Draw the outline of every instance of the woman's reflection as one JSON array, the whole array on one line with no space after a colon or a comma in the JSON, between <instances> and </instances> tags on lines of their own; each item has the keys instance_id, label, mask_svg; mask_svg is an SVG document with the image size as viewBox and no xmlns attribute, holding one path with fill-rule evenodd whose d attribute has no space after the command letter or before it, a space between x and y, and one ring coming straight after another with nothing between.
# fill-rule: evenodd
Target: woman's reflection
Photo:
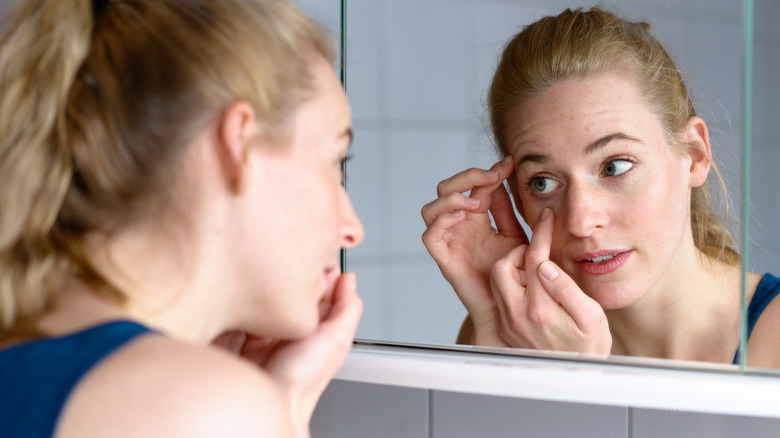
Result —
<instances>
[{"instance_id":1,"label":"woman's reflection","mask_svg":"<svg viewBox=\"0 0 780 438\"><path fill-rule=\"evenodd\" d=\"M647 23L631 22L603 9L572 10L536 21L507 44L489 90L488 103L495 142L503 159L489 170L469 169L439 183L438 197L421 210L427 227L422 240L469 313L458 339L460 343L732 363L740 340L740 258L722 217L714 212L707 178L711 171L723 186L711 154L707 125L696 113L681 74ZM780 291L780 279L749 273L748 284L753 303L763 302L764 315L755 325L748 346L749 366L780 366L780 342L774 334L780 326L780 304L765 305ZM514 212L503 181L507 181L518 211L534 232L530 244Z\"/></svg>"}]
</instances>

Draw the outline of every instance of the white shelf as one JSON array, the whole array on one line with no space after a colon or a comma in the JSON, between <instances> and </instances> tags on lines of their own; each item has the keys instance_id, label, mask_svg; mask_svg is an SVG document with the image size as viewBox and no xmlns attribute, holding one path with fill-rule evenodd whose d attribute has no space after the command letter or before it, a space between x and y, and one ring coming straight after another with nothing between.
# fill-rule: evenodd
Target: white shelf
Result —
<instances>
[{"instance_id":1,"label":"white shelf","mask_svg":"<svg viewBox=\"0 0 780 438\"><path fill-rule=\"evenodd\" d=\"M497 349L462 348L458 349L387 344L356 344L336 378L340 380L447 391L519 398L603 405L751 416L780 417L780 373L744 373L734 366L646 359L616 358L609 359L559 353L527 351L520 353Z\"/></svg>"}]
</instances>

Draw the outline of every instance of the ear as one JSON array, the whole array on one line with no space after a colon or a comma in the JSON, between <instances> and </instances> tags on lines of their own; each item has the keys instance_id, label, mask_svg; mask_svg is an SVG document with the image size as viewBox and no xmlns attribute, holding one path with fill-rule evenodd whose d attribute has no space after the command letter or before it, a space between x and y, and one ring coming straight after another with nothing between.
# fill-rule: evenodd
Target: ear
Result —
<instances>
[{"instance_id":1,"label":"ear","mask_svg":"<svg viewBox=\"0 0 780 438\"><path fill-rule=\"evenodd\" d=\"M688 151L691 161L689 180L689 187L697 187L703 185L705 182L712 164L711 148L706 123L700 117L694 116L689 119L682 136L681 140L684 145L688 145Z\"/></svg>"},{"instance_id":2,"label":"ear","mask_svg":"<svg viewBox=\"0 0 780 438\"><path fill-rule=\"evenodd\" d=\"M237 101L224 110L217 126L217 145L230 189L237 193L242 193L248 185L248 173L246 167L248 163L248 149L252 144L252 140L256 138L259 132L253 107L245 101Z\"/></svg>"}]
</instances>

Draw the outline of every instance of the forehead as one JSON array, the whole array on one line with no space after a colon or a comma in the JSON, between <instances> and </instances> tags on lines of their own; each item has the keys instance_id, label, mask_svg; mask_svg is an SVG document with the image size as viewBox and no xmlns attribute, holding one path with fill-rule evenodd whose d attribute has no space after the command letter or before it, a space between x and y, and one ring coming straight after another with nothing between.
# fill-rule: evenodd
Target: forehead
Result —
<instances>
[{"instance_id":1,"label":"forehead","mask_svg":"<svg viewBox=\"0 0 780 438\"><path fill-rule=\"evenodd\" d=\"M533 144L553 142L565 142L573 146L580 143L584 144L615 131L632 131L636 135L649 130L654 131L660 130L660 123L648 104L641 96L639 88L629 74L617 72L583 78L569 79L555 83L543 93L532 97L518 105L508 113L506 134L507 145L511 153L528 144Z\"/></svg>"},{"instance_id":2,"label":"forehead","mask_svg":"<svg viewBox=\"0 0 780 438\"><path fill-rule=\"evenodd\" d=\"M343 88L333 69L324 58L318 56L311 61L311 90L309 96L298 108L294 117L294 137L299 138L306 138L306 142L316 138L320 142L336 135L351 125L351 110Z\"/></svg>"},{"instance_id":3,"label":"forehead","mask_svg":"<svg viewBox=\"0 0 780 438\"><path fill-rule=\"evenodd\" d=\"M327 108L326 113L330 113L334 116L350 116L351 112L344 89L333 68L327 62L324 58L318 56L312 63L311 71L314 93L312 100Z\"/></svg>"}]
</instances>

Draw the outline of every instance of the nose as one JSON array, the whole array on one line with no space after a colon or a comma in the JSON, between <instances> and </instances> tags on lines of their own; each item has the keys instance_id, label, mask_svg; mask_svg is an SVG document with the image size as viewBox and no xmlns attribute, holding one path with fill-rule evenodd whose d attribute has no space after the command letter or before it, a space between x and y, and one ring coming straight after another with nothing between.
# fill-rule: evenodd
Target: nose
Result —
<instances>
[{"instance_id":1,"label":"nose","mask_svg":"<svg viewBox=\"0 0 780 438\"><path fill-rule=\"evenodd\" d=\"M341 225L342 247L345 248L352 248L358 245L364 239L365 231L362 223L354 209L353 205L346 191L342 191L342 205L341 209L342 213Z\"/></svg>"},{"instance_id":2,"label":"nose","mask_svg":"<svg viewBox=\"0 0 780 438\"><path fill-rule=\"evenodd\" d=\"M595 231L607 226L609 222L609 217L606 211L605 201L601 199L596 189L588 186L586 183L570 185L567 191L566 198L565 214L564 223L570 233L578 237L588 237Z\"/></svg>"}]
</instances>

